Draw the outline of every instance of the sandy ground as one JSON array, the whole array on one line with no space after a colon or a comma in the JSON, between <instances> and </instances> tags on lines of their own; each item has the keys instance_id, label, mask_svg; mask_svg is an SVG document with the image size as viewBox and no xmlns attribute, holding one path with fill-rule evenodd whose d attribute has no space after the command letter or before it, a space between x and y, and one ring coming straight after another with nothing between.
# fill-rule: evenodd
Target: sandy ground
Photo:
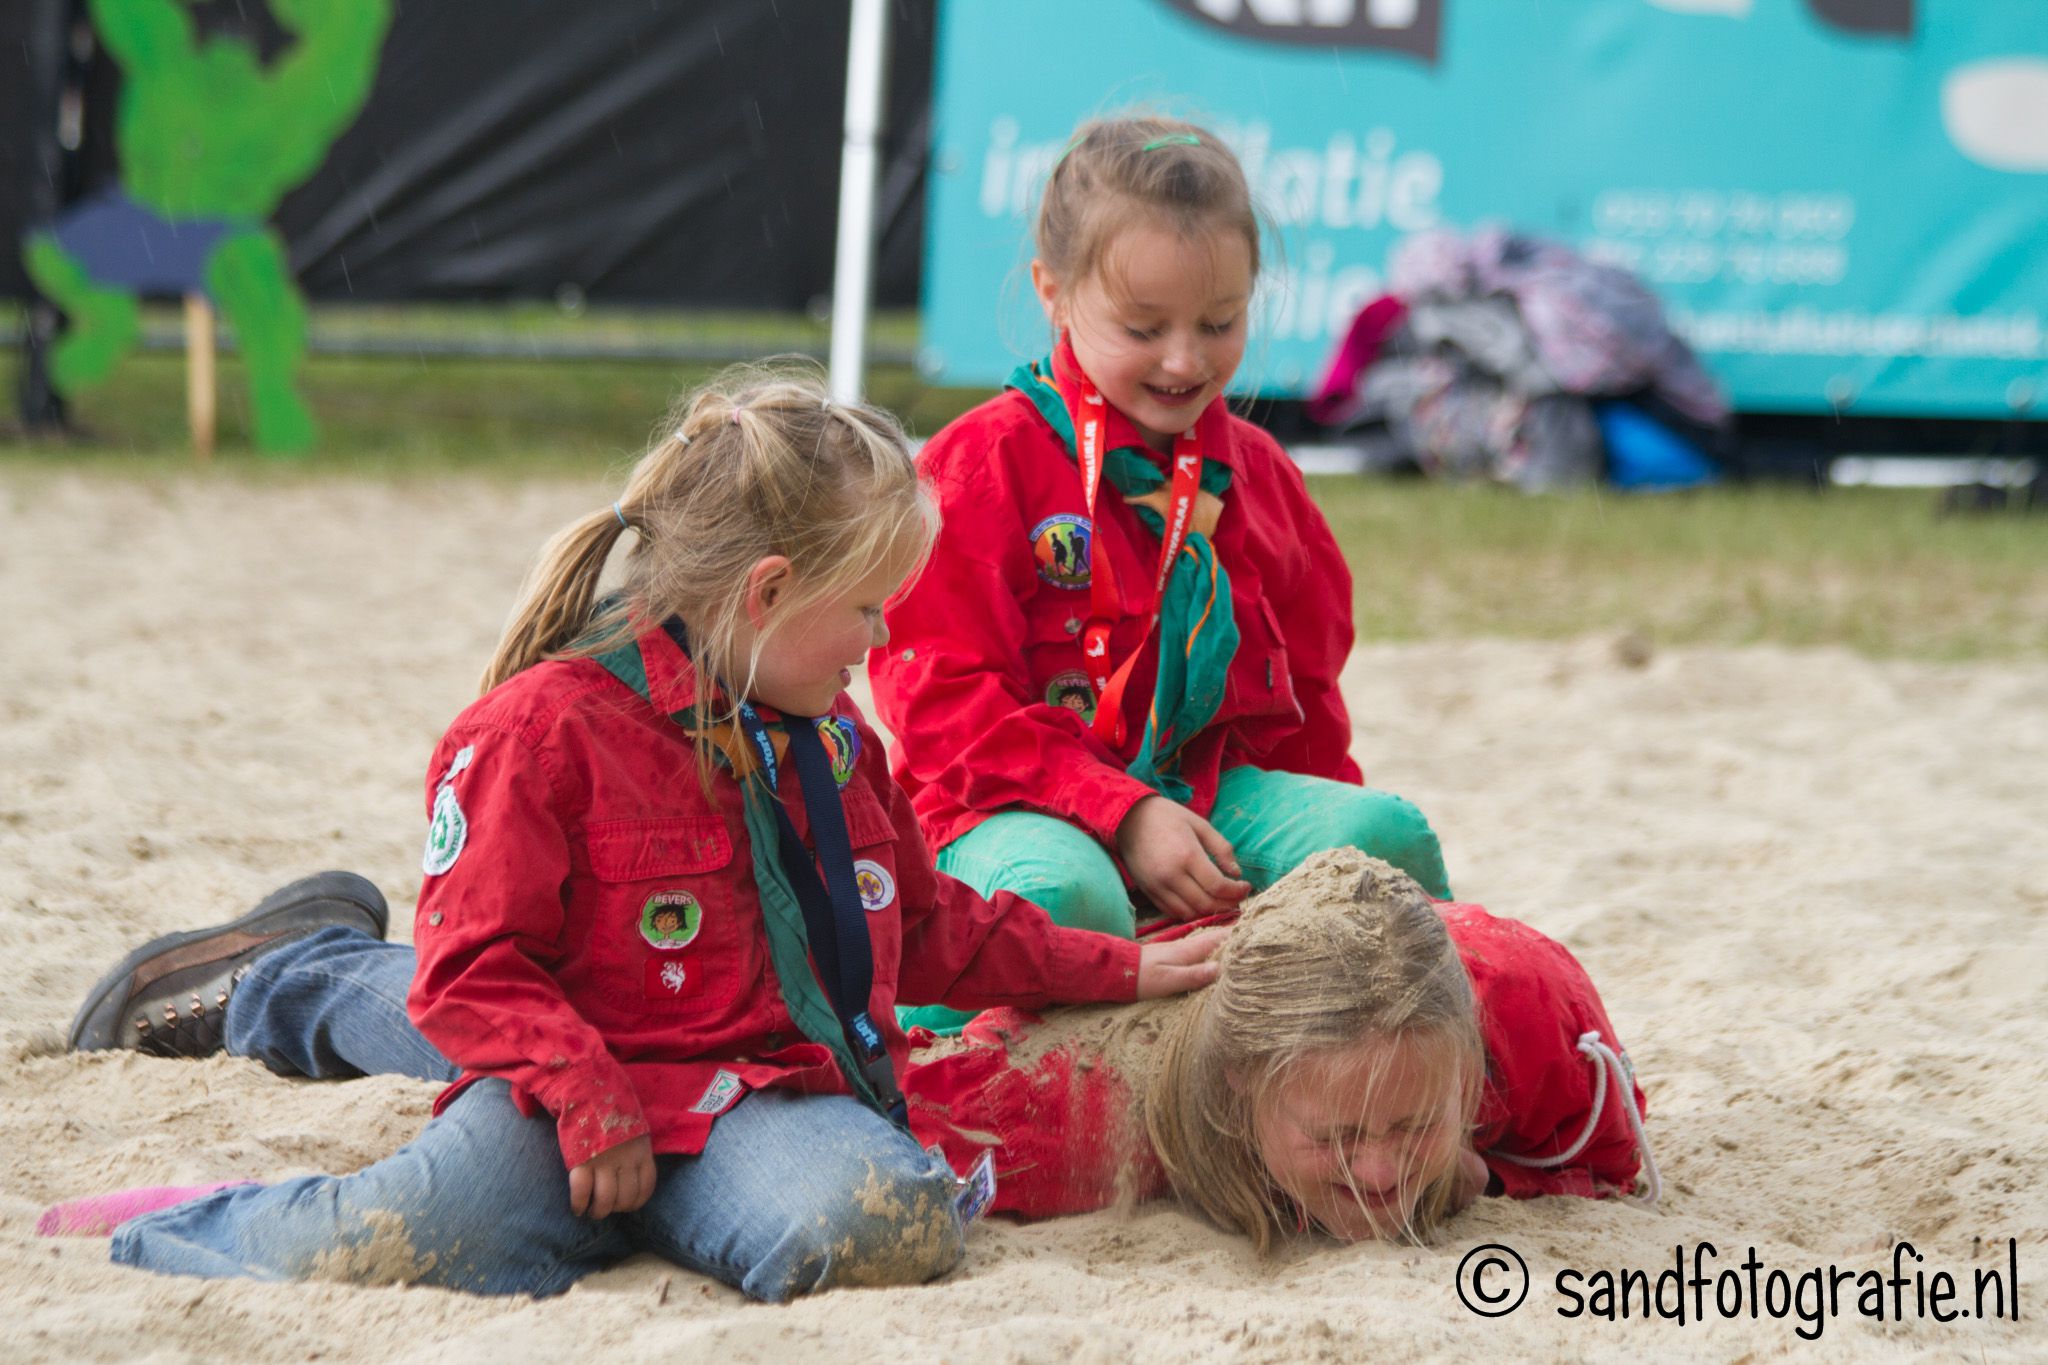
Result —
<instances>
[{"instance_id":1,"label":"sandy ground","mask_svg":"<svg viewBox=\"0 0 2048 1365\"><path fill-rule=\"evenodd\" d=\"M1314 1246L1259 1264L1246 1246L1169 1207L973 1231L969 1265L936 1287L839 1293L771 1309L650 1258L624 1264L554 1301L489 1301L436 1291L163 1279L110 1266L104 1240L34 1238L33 1220L49 1201L126 1185L351 1170L399 1146L424 1123L434 1088L388 1078L324 1084L280 1080L251 1062L62 1056L61 1033L83 988L140 937L226 918L287 877L334 865L369 873L389 892L403 934L420 879L422 766L442 724L465 702L531 552L564 517L599 503L596 487L138 484L0 475L0 961L0 1214L0 1358L206 1360L1136 1360L2048 1358L2048 1191L2037 1170L2048 1135L2048 794L2048 667L1876 664L1835 652L1665 651L1632 668L1608 640L1365 648L1348 672L1360 754L1373 780L1418 800L1442 830L1458 891L1564 939L1592 970L1645 1080L1669 1194L1657 1212L1615 1203L1482 1201L1431 1248ZM1559 1272L1666 1268L1676 1246L1713 1242L1724 1270L1754 1246L1765 1269L1889 1268L1897 1238L1962 1279L2003 1265L2016 1238L2023 1321L1918 1321L1909 1280L1902 1323L1857 1320L1854 1281L1816 1343L1795 1337L1798 1320L1667 1321L1564 1319ZM1465 1253L1488 1242L1517 1249L1535 1281L1519 1312L1489 1321L1462 1308L1453 1285Z\"/></svg>"}]
</instances>

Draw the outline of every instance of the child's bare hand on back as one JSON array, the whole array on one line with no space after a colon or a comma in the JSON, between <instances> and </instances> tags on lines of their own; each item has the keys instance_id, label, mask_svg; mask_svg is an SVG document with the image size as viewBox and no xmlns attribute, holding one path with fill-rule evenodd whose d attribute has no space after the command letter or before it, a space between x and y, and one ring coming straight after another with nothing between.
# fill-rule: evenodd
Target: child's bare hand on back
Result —
<instances>
[{"instance_id":1,"label":"child's bare hand on back","mask_svg":"<svg viewBox=\"0 0 2048 1365\"><path fill-rule=\"evenodd\" d=\"M1232 846L1207 820L1164 796L1148 796L1134 805L1119 824L1116 835L1117 851L1140 891L1163 913L1182 921L1230 910L1251 893L1250 884L1242 879Z\"/></svg>"},{"instance_id":2,"label":"child's bare hand on back","mask_svg":"<svg viewBox=\"0 0 2048 1365\"><path fill-rule=\"evenodd\" d=\"M1184 992L1208 985L1215 980L1219 970L1214 954L1231 930L1226 926L1217 926L1169 942L1144 945L1141 950L1136 999L1146 1000Z\"/></svg>"},{"instance_id":3,"label":"child's bare hand on back","mask_svg":"<svg viewBox=\"0 0 2048 1365\"><path fill-rule=\"evenodd\" d=\"M569 1171L569 1194L571 1213L596 1220L641 1208L652 1195L656 1180L656 1168L649 1135L644 1135L609 1148Z\"/></svg>"}]
</instances>

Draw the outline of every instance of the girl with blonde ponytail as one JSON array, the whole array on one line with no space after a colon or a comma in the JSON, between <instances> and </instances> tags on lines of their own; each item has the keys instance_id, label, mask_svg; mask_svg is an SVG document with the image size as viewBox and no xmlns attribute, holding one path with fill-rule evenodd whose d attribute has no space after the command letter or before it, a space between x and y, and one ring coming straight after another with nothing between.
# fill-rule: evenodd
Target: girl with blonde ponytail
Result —
<instances>
[{"instance_id":1,"label":"girl with blonde ponytail","mask_svg":"<svg viewBox=\"0 0 2048 1365\"><path fill-rule=\"evenodd\" d=\"M130 1192L113 1259L166 1273L421 1282L487 1293L551 1294L637 1251L651 1251L771 1301L833 1285L914 1283L944 1273L960 1258L968 1216L954 1171L911 1136L902 1080L910 1048L894 1017L897 1000L978 1006L1151 998L1207 982L1215 936L1153 947L1052 924L1041 909L1008 893L985 898L936 871L876 734L844 694L852 668L889 639L882 612L929 551L936 517L895 420L871 407L832 402L810 372L733 371L680 405L613 505L583 517L550 540L484 677L485 693L453 722L427 770L427 836L412 950L382 943L382 899L360 879L317 878L281 892L232 925L174 935L136 950L94 989L73 1028L73 1045L196 1057L222 1047L307 1076L402 1072L452 1081L414 1144L352 1176L193 1191ZM605 592L606 567L630 530L621 581Z\"/></svg>"}]
</instances>

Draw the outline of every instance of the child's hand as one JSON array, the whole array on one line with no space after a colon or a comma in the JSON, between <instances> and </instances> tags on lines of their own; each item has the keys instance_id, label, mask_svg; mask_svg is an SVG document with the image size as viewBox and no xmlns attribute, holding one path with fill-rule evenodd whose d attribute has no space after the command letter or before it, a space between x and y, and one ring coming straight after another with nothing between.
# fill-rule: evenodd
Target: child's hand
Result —
<instances>
[{"instance_id":1,"label":"child's hand","mask_svg":"<svg viewBox=\"0 0 2048 1365\"><path fill-rule=\"evenodd\" d=\"M1208 821L1176 802L1160 795L1142 798L1123 818L1116 833L1117 851L1140 891L1163 913L1182 921L1229 910L1251 893L1251 886L1239 878L1240 870L1231 846Z\"/></svg>"},{"instance_id":2,"label":"child's hand","mask_svg":"<svg viewBox=\"0 0 2048 1365\"><path fill-rule=\"evenodd\" d=\"M644 1135L609 1148L569 1171L569 1199L572 1214L598 1220L610 1215L638 1210L651 1196L655 1188L656 1170L650 1136Z\"/></svg>"},{"instance_id":3,"label":"child's hand","mask_svg":"<svg viewBox=\"0 0 2048 1365\"><path fill-rule=\"evenodd\" d=\"M1226 925L1200 931L1174 941L1143 946L1141 952L1136 999L1145 1000L1180 993L1211 984L1220 970L1212 956L1230 931Z\"/></svg>"}]
</instances>

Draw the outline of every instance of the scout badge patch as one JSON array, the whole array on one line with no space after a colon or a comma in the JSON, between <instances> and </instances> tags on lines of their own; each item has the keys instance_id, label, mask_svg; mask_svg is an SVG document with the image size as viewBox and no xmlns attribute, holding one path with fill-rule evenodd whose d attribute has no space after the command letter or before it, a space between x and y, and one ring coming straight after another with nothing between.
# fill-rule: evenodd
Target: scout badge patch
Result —
<instances>
[{"instance_id":1,"label":"scout badge patch","mask_svg":"<svg viewBox=\"0 0 2048 1365\"><path fill-rule=\"evenodd\" d=\"M1048 684L1045 695L1046 703L1073 711L1080 716L1084 723L1092 724L1096 708L1094 692L1086 674L1077 670L1069 670L1056 675Z\"/></svg>"},{"instance_id":2,"label":"scout badge patch","mask_svg":"<svg viewBox=\"0 0 2048 1365\"><path fill-rule=\"evenodd\" d=\"M853 721L841 716L833 715L819 718L815 728L829 760L833 779L839 788L844 789L852 778L860 750L858 730Z\"/></svg>"},{"instance_id":3,"label":"scout badge patch","mask_svg":"<svg viewBox=\"0 0 2048 1365\"><path fill-rule=\"evenodd\" d=\"M864 909L872 914L885 908L894 900L896 889L891 875L882 865L874 861L863 859L855 864L854 880Z\"/></svg>"},{"instance_id":4,"label":"scout badge patch","mask_svg":"<svg viewBox=\"0 0 2048 1365\"><path fill-rule=\"evenodd\" d=\"M1090 579L1089 556L1091 526L1087 518L1072 514L1056 514L1039 522L1030 533L1039 576L1046 582L1062 588L1077 589L1088 586Z\"/></svg>"},{"instance_id":5,"label":"scout badge patch","mask_svg":"<svg viewBox=\"0 0 2048 1365\"><path fill-rule=\"evenodd\" d=\"M679 997L688 983L688 971L683 960L679 958L664 958L649 961L644 968L644 988L649 998Z\"/></svg>"},{"instance_id":6,"label":"scout badge patch","mask_svg":"<svg viewBox=\"0 0 2048 1365\"><path fill-rule=\"evenodd\" d=\"M650 947L660 950L679 949L694 941L701 927L702 908L696 897L687 891L673 890L654 893L643 905L640 922L640 933Z\"/></svg>"},{"instance_id":7,"label":"scout badge patch","mask_svg":"<svg viewBox=\"0 0 2048 1365\"><path fill-rule=\"evenodd\" d=\"M422 872L430 876L443 874L454 865L466 844L467 820L454 791L454 780L473 760L475 746L465 746L458 752L438 784L422 862Z\"/></svg>"}]
</instances>

